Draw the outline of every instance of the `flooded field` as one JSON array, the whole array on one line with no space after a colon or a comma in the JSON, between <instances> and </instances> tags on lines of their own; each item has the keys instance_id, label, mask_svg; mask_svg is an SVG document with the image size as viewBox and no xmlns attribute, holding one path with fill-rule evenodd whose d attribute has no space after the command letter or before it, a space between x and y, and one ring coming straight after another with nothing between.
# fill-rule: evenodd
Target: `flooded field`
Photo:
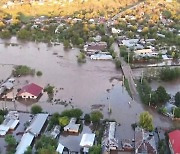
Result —
<instances>
[{"instance_id":1,"label":"flooded field","mask_svg":"<svg viewBox=\"0 0 180 154\"><path fill-rule=\"evenodd\" d=\"M7 78L15 65L26 65L39 71L42 71L43 75L40 77L35 76L21 77L17 79L17 88L32 82L44 87L48 84L55 86L57 92L54 98L64 100L68 103L71 99L71 103L66 107L62 105L47 102L48 97L45 93L38 103L42 106L43 110L50 113L59 112L69 108L78 107L82 109L85 113L89 113L91 110L91 105L98 104L103 105L102 110L104 114L105 118L116 119L121 126L117 127L117 136L120 138L126 138L131 139L134 137L134 133L131 127L131 124L138 121L139 114L145 110L141 103L133 102L124 87L122 87L122 73L120 70L116 70L114 63L111 61L93 61L87 58L87 62L84 64L77 63L77 56L79 53L79 49L72 49L65 52L62 45L51 47L46 44L42 43L37 44L33 43L27 43L17 42L13 37L13 41L20 44L17 46L9 46L4 44L0 44L0 80ZM171 122L167 119L150 110L150 112L154 117L154 122L156 126L164 127L168 127L172 126ZM26 110L30 111L31 106L27 106L23 104L16 101L17 110ZM14 104L11 102L7 102L6 105L9 109L14 109ZM108 115L108 107L112 108L112 113ZM127 104L130 100L131 105Z\"/></svg>"}]
</instances>

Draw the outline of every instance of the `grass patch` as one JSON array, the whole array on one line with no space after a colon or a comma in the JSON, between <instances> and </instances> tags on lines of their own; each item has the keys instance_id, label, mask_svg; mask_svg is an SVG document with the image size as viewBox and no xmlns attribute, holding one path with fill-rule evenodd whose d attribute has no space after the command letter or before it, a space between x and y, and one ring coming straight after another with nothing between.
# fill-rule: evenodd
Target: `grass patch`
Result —
<instances>
[{"instance_id":1,"label":"grass patch","mask_svg":"<svg viewBox=\"0 0 180 154\"><path fill-rule=\"evenodd\" d=\"M31 69L31 68L25 65L18 65L20 66L16 66L12 73L14 77L15 75L15 77L18 76L23 76L32 75L32 77L35 73L35 69Z\"/></svg>"}]
</instances>

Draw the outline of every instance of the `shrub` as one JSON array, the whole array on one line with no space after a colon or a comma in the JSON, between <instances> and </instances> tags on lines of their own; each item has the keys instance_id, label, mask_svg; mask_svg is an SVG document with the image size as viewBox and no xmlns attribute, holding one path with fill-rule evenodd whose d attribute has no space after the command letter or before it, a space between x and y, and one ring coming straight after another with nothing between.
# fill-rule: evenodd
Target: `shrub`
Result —
<instances>
[{"instance_id":1,"label":"shrub","mask_svg":"<svg viewBox=\"0 0 180 154\"><path fill-rule=\"evenodd\" d=\"M14 72L12 72L14 76L20 76L18 75L23 76L30 75L34 75L35 71L35 70L30 68L30 67L24 65L20 65L14 68L16 69L12 71Z\"/></svg>"},{"instance_id":2,"label":"shrub","mask_svg":"<svg viewBox=\"0 0 180 154\"><path fill-rule=\"evenodd\" d=\"M91 121L90 115L89 114L85 114L84 119L86 123L90 123Z\"/></svg>"},{"instance_id":3,"label":"shrub","mask_svg":"<svg viewBox=\"0 0 180 154\"><path fill-rule=\"evenodd\" d=\"M48 84L44 89L44 92L47 92L48 95L53 95L54 91L54 86L52 86Z\"/></svg>"},{"instance_id":4,"label":"shrub","mask_svg":"<svg viewBox=\"0 0 180 154\"><path fill-rule=\"evenodd\" d=\"M37 114L42 112L42 110L41 106L37 105L33 105L31 108L31 113L33 114Z\"/></svg>"},{"instance_id":5,"label":"shrub","mask_svg":"<svg viewBox=\"0 0 180 154\"><path fill-rule=\"evenodd\" d=\"M37 71L36 75L38 76L42 76L42 72L41 71Z\"/></svg>"},{"instance_id":6,"label":"shrub","mask_svg":"<svg viewBox=\"0 0 180 154\"><path fill-rule=\"evenodd\" d=\"M69 109L71 110L66 110L61 113L61 116L66 116L71 118L72 117L80 118L81 117L83 113L81 109Z\"/></svg>"},{"instance_id":7,"label":"shrub","mask_svg":"<svg viewBox=\"0 0 180 154\"><path fill-rule=\"evenodd\" d=\"M63 127L64 127L69 124L70 119L66 116L62 117L60 117L59 120L59 125Z\"/></svg>"}]
</instances>

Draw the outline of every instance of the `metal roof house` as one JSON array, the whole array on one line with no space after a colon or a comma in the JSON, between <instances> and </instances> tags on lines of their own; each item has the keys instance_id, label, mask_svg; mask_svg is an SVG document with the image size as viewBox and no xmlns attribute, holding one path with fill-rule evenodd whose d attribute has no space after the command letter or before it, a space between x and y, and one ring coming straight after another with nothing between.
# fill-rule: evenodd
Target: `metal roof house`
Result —
<instances>
[{"instance_id":1,"label":"metal roof house","mask_svg":"<svg viewBox=\"0 0 180 154\"><path fill-rule=\"evenodd\" d=\"M47 119L49 114L44 114L40 113L42 114L37 114L35 118L33 120L31 124L26 130L26 132L28 132L35 136L36 137L39 135Z\"/></svg>"},{"instance_id":2,"label":"metal roof house","mask_svg":"<svg viewBox=\"0 0 180 154\"><path fill-rule=\"evenodd\" d=\"M30 133L26 133L22 136L21 140L16 149L16 153L14 154L25 154L23 153L27 150L28 146L30 146L31 145L34 138L34 137L35 136Z\"/></svg>"},{"instance_id":3,"label":"metal roof house","mask_svg":"<svg viewBox=\"0 0 180 154\"><path fill-rule=\"evenodd\" d=\"M11 111L8 113L9 114L5 116L5 120L3 122L0 126L0 136L2 136L6 135L6 133L10 130L14 130L19 123L19 116L17 111Z\"/></svg>"},{"instance_id":4,"label":"metal roof house","mask_svg":"<svg viewBox=\"0 0 180 154\"><path fill-rule=\"evenodd\" d=\"M73 132L74 133L78 133L80 125L81 124L76 124L77 119L75 118L71 118L69 124L68 125L64 127L64 131Z\"/></svg>"},{"instance_id":5,"label":"metal roof house","mask_svg":"<svg viewBox=\"0 0 180 154\"><path fill-rule=\"evenodd\" d=\"M83 147L83 151L86 153L88 153L90 147L92 147L94 143L95 138L95 134L83 134L80 144L81 147Z\"/></svg>"}]
</instances>

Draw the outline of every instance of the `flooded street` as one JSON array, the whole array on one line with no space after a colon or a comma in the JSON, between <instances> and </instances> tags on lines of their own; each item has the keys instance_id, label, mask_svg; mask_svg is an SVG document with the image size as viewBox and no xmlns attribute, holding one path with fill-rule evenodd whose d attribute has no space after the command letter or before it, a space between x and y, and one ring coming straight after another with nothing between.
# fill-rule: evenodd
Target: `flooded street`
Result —
<instances>
[{"instance_id":1,"label":"flooded street","mask_svg":"<svg viewBox=\"0 0 180 154\"><path fill-rule=\"evenodd\" d=\"M35 76L19 77L17 86L21 87L27 83L27 81L32 82L44 87L48 84L53 85L57 91L54 98L68 101L72 100L72 103L66 107L56 104L48 103L46 94L43 95L38 103L42 106L43 110L50 113L59 112L74 107L78 107L82 109L84 113L89 113L91 110L91 105L96 104L102 104L106 106L102 110L105 118L115 119L121 126L117 126L118 137L130 139L134 137L134 133L131 127L131 124L138 121L139 114L145 110L142 104L132 101L124 87L122 87L122 73L120 70L116 70L114 63L111 61L94 61L87 58L87 62L84 64L77 63L77 56L79 53L79 49L72 49L65 52L62 45L58 46L50 47L46 44L42 43L37 44L33 43L25 43L19 42L20 46L8 46L4 44L0 44L0 80L4 79L5 80L10 74L14 65L26 65L38 71L42 71L43 75L40 77ZM172 126L171 122L164 117L162 117L153 111L149 111L154 117L155 126L168 127ZM16 101L17 110L26 110L30 111L31 106L26 106ZM7 102L8 109L14 109L14 106L12 102ZM109 105L113 111L109 116L108 109ZM130 100L131 105L127 104Z\"/></svg>"}]
</instances>

